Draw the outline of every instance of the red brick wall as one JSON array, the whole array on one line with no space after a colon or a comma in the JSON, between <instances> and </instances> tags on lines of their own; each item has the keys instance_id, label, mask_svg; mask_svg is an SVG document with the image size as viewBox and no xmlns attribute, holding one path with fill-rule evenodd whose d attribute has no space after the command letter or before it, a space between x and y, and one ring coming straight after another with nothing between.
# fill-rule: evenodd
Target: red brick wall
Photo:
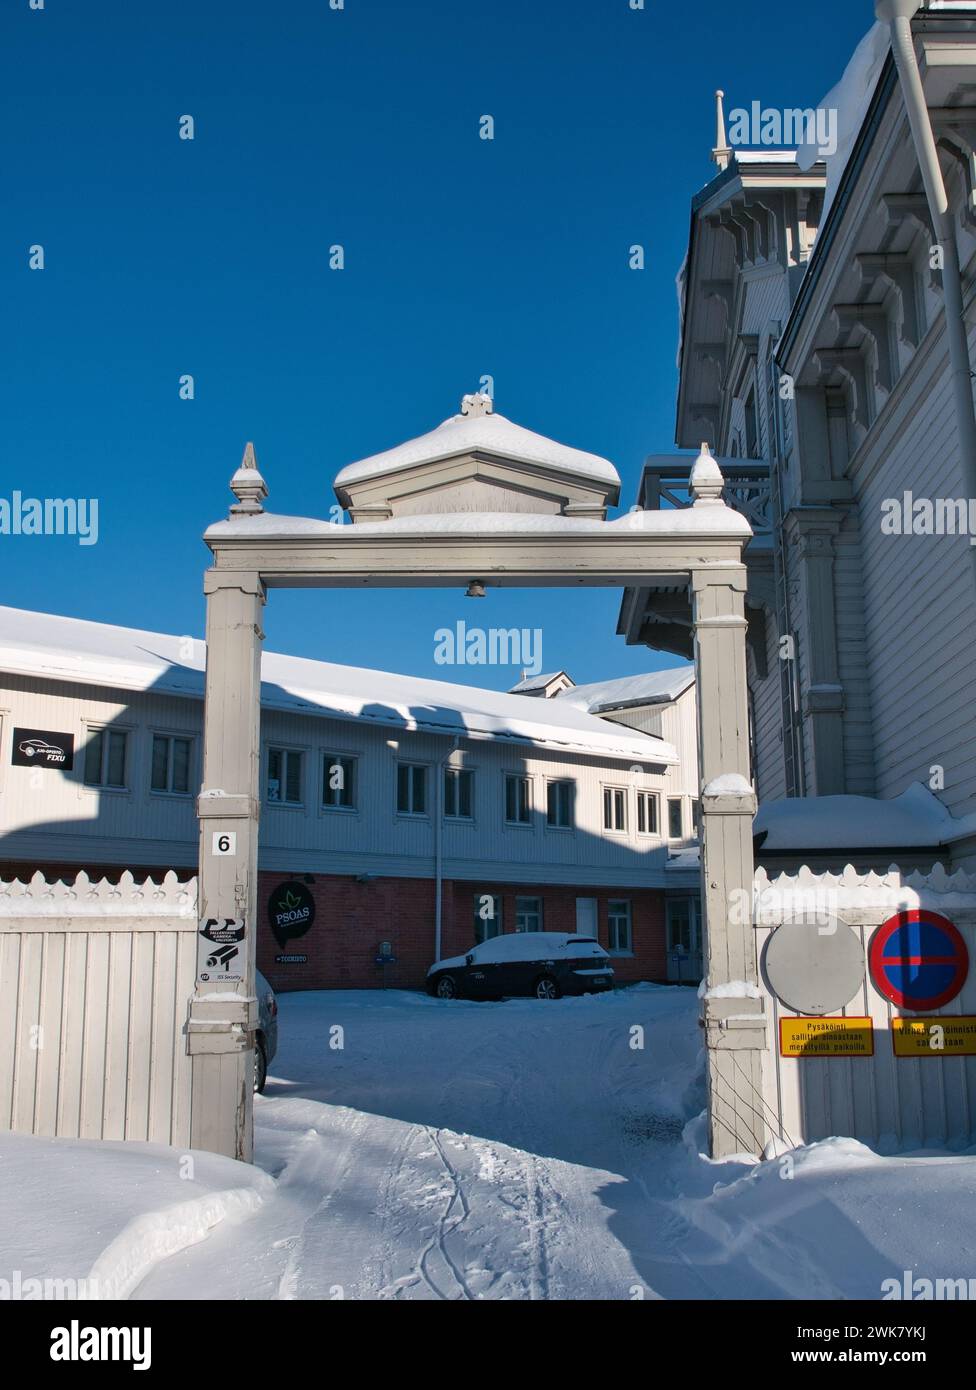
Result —
<instances>
[{"instance_id":1,"label":"red brick wall","mask_svg":"<svg viewBox=\"0 0 976 1390\"><path fill-rule=\"evenodd\" d=\"M354 878L324 875L309 876L262 872L259 877L258 966L276 989L379 988L385 975L387 987L421 988L434 957L435 897L432 879L380 879L361 885ZM632 904L633 957L614 957L615 977L622 982L666 979L664 898L660 890L591 888L583 886L523 885L446 881L443 886L442 957L463 954L474 942L474 895L491 892L502 895L502 921L505 932L515 931L515 896L542 897L545 930L572 932L576 931L575 902L577 895L597 898L600 941L606 948L608 940L608 899L626 897ZM316 918L308 933L279 947L268 925L267 901L274 887L290 878L306 884L316 904ZM385 939L391 942L398 963L383 968L375 964L376 946ZM306 954L307 964L275 964L276 954Z\"/></svg>"}]
</instances>

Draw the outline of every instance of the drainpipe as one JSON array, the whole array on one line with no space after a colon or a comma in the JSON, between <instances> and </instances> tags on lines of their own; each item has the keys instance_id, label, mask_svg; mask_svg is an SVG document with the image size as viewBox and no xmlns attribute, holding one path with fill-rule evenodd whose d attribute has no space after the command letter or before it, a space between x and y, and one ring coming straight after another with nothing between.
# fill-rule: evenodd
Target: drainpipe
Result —
<instances>
[{"instance_id":1,"label":"drainpipe","mask_svg":"<svg viewBox=\"0 0 976 1390\"><path fill-rule=\"evenodd\" d=\"M955 226L940 165L912 36L911 20L920 7L918 0L874 0L877 19L889 26L893 56L896 64L934 229L944 252L943 285L947 340L959 438L964 489L969 499L976 499L976 412L974 408L967 328L964 316L962 280Z\"/></svg>"},{"instance_id":2,"label":"drainpipe","mask_svg":"<svg viewBox=\"0 0 976 1390\"><path fill-rule=\"evenodd\" d=\"M451 747L448 752L438 765L437 782L435 800L435 943L434 962L439 961L442 957L442 849L444 773L451 757L459 745L459 736L454 736Z\"/></svg>"}]
</instances>

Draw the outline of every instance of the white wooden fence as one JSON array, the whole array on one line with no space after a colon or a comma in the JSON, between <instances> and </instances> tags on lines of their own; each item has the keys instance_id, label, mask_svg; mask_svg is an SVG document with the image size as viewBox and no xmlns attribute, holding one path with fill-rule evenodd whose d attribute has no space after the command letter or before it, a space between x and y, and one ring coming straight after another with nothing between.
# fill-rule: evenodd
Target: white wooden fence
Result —
<instances>
[{"instance_id":1,"label":"white wooden fence","mask_svg":"<svg viewBox=\"0 0 976 1390\"><path fill-rule=\"evenodd\" d=\"M835 1136L850 1136L889 1150L935 1145L962 1146L976 1142L976 1056L896 1057L892 1043L892 1019L903 1013L875 988L867 968L863 984L847 1007L827 1017L870 1017L874 1031L873 1057L784 1057L780 1055L780 1018L798 1016L778 999L760 970L769 1037L764 1069L764 1109L771 1129L789 1145ZM960 871L950 876L937 864L931 873L859 874L849 866L843 874L815 873L807 869L769 879L762 868L756 874L754 908L760 963L767 940L779 921L823 910L849 925L860 937L865 956L873 931L896 912L926 907L953 921L966 943L972 968L960 994L950 1004L931 1012L939 1017L976 1016L976 877Z\"/></svg>"},{"instance_id":2,"label":"white wooden fence","mask_svg":"<svg viewBox=\"0 0 976 1390\"><path fill-rule=\"evenodd\" d=\"M187 1147L190 1133L190 1066L184 1030L195 977L196 880L181 884L171 872L160 883L135 881L127 871L117 884L91 881L82 871L73 882L49 884L38 873L29 883L0 881L0 1128L41 1135L116 1140L145 1140Z\"/></svg>"}]
</instances>

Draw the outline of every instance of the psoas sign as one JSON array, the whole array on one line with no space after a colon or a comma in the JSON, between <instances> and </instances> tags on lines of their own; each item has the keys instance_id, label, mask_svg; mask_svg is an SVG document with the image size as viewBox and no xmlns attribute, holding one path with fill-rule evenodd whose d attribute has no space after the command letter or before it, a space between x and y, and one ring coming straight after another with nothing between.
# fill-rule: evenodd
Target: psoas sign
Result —
<instances>
[{"instance_id":1,"label":"psoas sign","mask_svg":"<svg viewBox=\"0 0 976 1390\"><path fill-rule=\"evenodd\" d=\"M869 962L872 981L880 993L898 1007L913 1012L927 1012L944 1007L960 993L969 974L969 958L966 944L955 925L943 916L925 909L915 909L899 913L887 920L875 933L869 948Z\"/></svg>"},{"instance_id":2,"label":"psoas sign","mask_svg":"<svg viewBox=\"0 0 976 1390\"><path fill-rule=\"evenodd\" d=\"M72 734L39 729L13 728L11 763L16 766L51 768L67 771L73 769L74 738Z\"/></svg>"}]
</instances>

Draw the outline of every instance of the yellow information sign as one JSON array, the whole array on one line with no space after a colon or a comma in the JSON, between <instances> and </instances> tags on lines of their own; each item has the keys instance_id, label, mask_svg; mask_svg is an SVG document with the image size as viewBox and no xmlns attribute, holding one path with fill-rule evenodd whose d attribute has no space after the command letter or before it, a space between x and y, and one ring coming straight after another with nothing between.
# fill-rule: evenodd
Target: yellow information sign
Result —
<instances>
[{"instance_id":1,"label":"yellow information sign","mask_svg":"<svg viewBox=\"0 0 976 1390\"><path fill-rule=\"evenodd\" d=\"M924 1057L969 1056L976 1055L976 1016L936 1016L932 1017L897 1017L892 1019L892 1036L894 1052L897 1057Z\"/></svg>"},{"instance_id":2,"label":"yellow information sign","mask_svg":"<svg viewBox=\"0 0 976 1390\"><path fill-rule=\"evenodd\" d=\"M818 1018L814 1017L785 1017L780 1019L780 1054L786 1058L852 1057L869 1057L874 1055L874 1034L871 1017Z\"/></svg>"}]
</instances>

